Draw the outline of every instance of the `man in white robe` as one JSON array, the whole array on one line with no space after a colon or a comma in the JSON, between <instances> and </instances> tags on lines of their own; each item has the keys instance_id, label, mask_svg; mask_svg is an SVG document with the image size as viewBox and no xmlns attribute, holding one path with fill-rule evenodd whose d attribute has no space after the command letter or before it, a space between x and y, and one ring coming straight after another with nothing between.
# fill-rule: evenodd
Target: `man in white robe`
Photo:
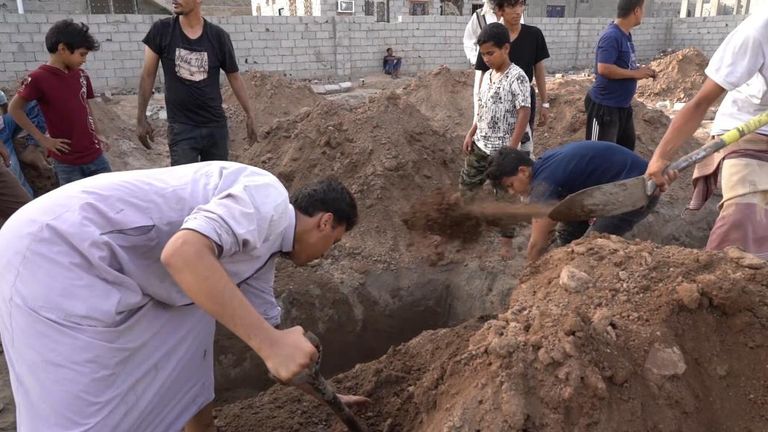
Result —
<instances>
[{"instance_id":1,"label":"man in white robe","mask_svg":"<svg viewBox=\"0 0 768 432\"><path fill-rule=\"evenodd\" d=\"M325 180L305 186L290 197L276 177L257 168L230 162L208 162L168 168L105 174L75 182L42 196L14 214L0 232L0 332L9 367L19 431L129 431L158 432L211 430L211 403L213 399L213 339L216 319L246 342L264 361L271 374L286 383L312 363L318 355L299 327L278 331L281 311L272 291L277 256L285 256L300 266L320 257L357 223L357 207L353 196L339 181Z\"/></svg>"}]
</instances>

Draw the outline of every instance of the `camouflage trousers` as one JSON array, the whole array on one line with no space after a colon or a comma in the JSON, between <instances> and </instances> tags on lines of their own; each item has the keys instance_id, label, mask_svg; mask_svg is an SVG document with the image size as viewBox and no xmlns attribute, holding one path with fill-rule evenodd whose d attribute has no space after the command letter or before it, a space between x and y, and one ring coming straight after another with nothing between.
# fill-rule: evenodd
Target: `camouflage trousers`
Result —
<instances>
[{"instance_id":1,"label":"camouflage trousers","mask_svg":"<svg viewBox=\"0 0 768 432\"><path fill-rule=\"evenodd\" d=\"M465 203L471 204L472 201L477 200L482 188L487 180L485 175L490 163L491 156L479 147L473 142L470 153L465 159L464 165L459 176L459 185L461 195ZM516 224L512 223L502 225L499 230L502 237L510 238L515 237L517 230ZM509 201L511 197L506 191L494 188L494 195L497 200L502 201Z\"/></svg>"}]
</instances>

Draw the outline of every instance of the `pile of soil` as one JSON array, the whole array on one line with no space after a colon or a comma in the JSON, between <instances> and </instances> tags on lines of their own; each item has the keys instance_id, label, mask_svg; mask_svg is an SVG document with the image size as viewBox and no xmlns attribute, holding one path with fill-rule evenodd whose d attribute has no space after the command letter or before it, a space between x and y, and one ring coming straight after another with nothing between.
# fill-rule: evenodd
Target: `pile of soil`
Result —
<instances>
[{"instance_id":1,"label":"pile of soil","mask_svg":"<svg viewBox=\"0 0 768 432\"><path fill-rule=\"evenodd\" d=\"M343 181L358 198L361 203L364 224L391 219L406 203L417 200L427 191L455 183L461 164L459 144L450 139L445 132L431 127L429 119L415 105L395 91L387 91L370 99L369 103L358 107L352 107L333 101L322 101L310 108L304 108L292 116L274 121L271 126L263 130L263 140L244 150L240 161L267 169L276 174L290 189L322 177L333 176Z\"/></svg>"},{"instance_id":2,"label":"pile of soil","mask_svg":"<svg viewBox=\"0 0 768 432\"><path fill-rule=\"evenodd\" d=\"M445 130L461 137L465 135L472 125L473 107L472 103L474 71L466 70L454 71L444 65L432 71L420 74L406 87L402 91L403 95L416 105L431 121L434 127L439 130Z\"/></svg>"},{"instance_id":3,"label":"pile of soil","mask_svg":"<svg viewBox=\"0 0 768 432\"><path fill-rule=\"evenodd\" d=\"M365 395L374 401L369 408L357 411L372 431L513 431L536 430L557 431L734 430L757 431L768 429L768 374L764 360L768 352L768 263L734 249L721 253L702 252L606 236L578 241L551 254L527 269L504 314L471 321L458 327L426 332L373 362L356 367L332 380L339 392ZM222 431L344 431L328 409L292 388L275 387L257 397L220 408L216 421Z\"/></svg>"},{"instance_id":4,"label":"pile of soil","mask_svg":"<svg viewBox=\"0 0 768 432\"><path fill-rule=\"evenodd\" d=\"M322 97L314 93L308 83L299 81L287 79L279 75L256 71L250 71L242 74L255 119L257 130L262 131L269 128L273 121L292 116L304 108L311 107L321 101ZM249 145L247 141L244 113L240 105L230 87L226 85L222 90L225 111L230 123L230 150L232 159L238 159L242 150Z\"/></svg>"},{"instance_id":5,"label":"pile of soil","mask_svg":"<svg viewBox=\"0 0 768 432\"><path fill-rule=\"evenodd\" d=\"M699 50L695 48L686 48L652 61L649 66L657 71L657 77L652 80L648 79L639 81L637 95L641 99L649 103L654 104L659 101L682 102L687 102L699 91L706 78L704 71L708 63L708 58Z\"/></svg>"}]
</instances>

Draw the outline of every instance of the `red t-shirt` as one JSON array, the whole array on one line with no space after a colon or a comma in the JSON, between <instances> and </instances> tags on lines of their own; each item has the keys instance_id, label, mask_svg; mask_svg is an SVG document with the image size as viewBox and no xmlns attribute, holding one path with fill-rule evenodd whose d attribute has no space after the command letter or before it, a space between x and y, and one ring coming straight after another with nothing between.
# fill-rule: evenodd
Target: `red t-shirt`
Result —
<instances>
[{"instance_id":1,"label":"red t-shirt","mask_svg":"<svg viewBox=\"0 0 768 432\"><path fill-rule=\"evenodd\" d=\"M46 122L50 137L70 140L70 151L58 155L52 152L50 156L61 163L73 165L81 165L91 163L102 154L101 144L95 132L94 120L86 100L95 98L89 75L81 68L67 72L49 65L41 65L38 69L30 73L23 83L18 93L24 99L38 101Z\"/></svg>"}]
</instances>

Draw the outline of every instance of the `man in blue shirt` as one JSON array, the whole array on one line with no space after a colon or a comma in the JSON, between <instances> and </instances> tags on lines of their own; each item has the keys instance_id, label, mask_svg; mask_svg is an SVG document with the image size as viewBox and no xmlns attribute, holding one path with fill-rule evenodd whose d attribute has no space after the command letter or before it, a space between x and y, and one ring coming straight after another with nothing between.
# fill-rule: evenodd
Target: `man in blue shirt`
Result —
<instances>
[{"instance_id":1,"label":"man in blue shirt","mask_svg":"<svg viewBox=\"0 0 768 432\"><path fill-rule=\"evenodd\" d=\"M509 148L502 148L493 159L486 174L494 187L506 189L510 192L526 197L533 203L555 203L574 193L590 187L636 177L644 174L648 163L634 152L613 143L597 141L576 141L547 151L534 162L523 152ZM555 244L561 246L581 237L589 231L623 236L650 213L657 201L655 197L647 206L620 215L596 219L591 226L588 221L560 223L545 217L533 219L531 236L528 246L528 261L536 261L551 243L551 233L556 227Z\"/></svg>"},{"instance_id":2,"label":"man in blue shirt","mask_svg":"<svg viewBox=\"0 0 768 432\"><path fill-rule=\"evenodd\" d=\"M646 66L638 67L635 50L630 30L641 24L644 13L644 0L619 0L617 11L617 19L606 28L600 36L596 49L595 81L585 98L585 109L587 114L586 139L614 142L631 150L635 148L635 134L631 104L636 91L637 80L656 77L656 71Z\"/></svg>"}]
</instances>

